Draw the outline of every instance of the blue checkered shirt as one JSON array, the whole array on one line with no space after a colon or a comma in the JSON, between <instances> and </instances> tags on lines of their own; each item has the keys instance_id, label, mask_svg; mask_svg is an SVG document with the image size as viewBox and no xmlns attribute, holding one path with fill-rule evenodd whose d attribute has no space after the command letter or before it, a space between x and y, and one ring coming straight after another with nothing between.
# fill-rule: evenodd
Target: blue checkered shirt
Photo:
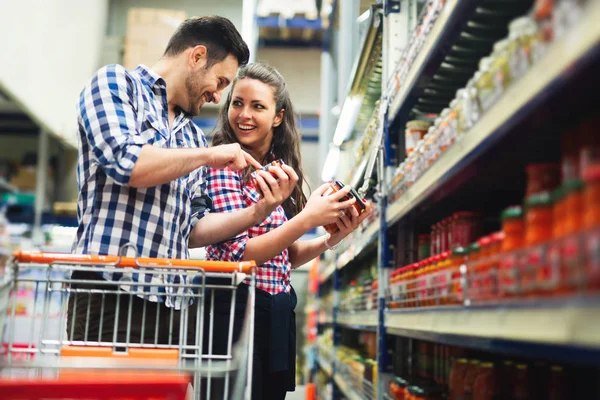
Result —
<instances>
[{"instance_id":1,"label":"blue checkered shirt","mask_svg":"<svg viewBox=\"0 0 600 400\"><path fill-rule=\"evenodd\" d=\"M188 241L194 225L203 215L192 215L191 202L206 193L206 166L169 183L149 188L137 189L128 185L133 167L140 154L143 145L151 145L163 148L195 148L208 146L203 132L181 111L169 129L166 83L159 75L141 64L134 70L127 70L121 65L109 65L99 70L81 92L78 107L79 156L77 169L78 197L78 231L71 251L82 254L118 255L120 247L129 242L136 247L138 256L164 258L189 258ZM160 286L127 286L126 288L151 301L163 302L170 307L180 308L183 289L168 285L185 283L184 277L176 273L158 274L125 271L121 273L101 272L104 278L111 281L160 283Z\"/></svg>"}]
</instances>

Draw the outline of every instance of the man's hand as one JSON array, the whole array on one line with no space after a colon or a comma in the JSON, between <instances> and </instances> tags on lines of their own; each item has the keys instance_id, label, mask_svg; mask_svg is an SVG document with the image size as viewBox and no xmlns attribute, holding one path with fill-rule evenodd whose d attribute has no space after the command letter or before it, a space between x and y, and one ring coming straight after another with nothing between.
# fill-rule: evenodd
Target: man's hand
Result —
<instances>
[{"instance_id":1,"label":"man's hand","mask_svg":"<svg viewBox=\"0 0 600 400\"><path fill-rule=\"evenodd\" d=\"M217 169L223 169L227 167L234 171L240 170L246 168L249 164L260 170L261 166L260 163L254 159L251 155L241 149L240 145L236 143L223 145L213 147L206 149L210 152L207 164L207 166Z\"/></svg>"}]
</instances>

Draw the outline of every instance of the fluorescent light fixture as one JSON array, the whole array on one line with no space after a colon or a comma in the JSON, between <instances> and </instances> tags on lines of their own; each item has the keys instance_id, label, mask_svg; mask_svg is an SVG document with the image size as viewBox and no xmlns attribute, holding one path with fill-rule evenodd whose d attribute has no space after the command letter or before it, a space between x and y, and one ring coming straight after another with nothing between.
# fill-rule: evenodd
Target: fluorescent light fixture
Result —
<instances>
[{"instance_id":1,"label":"fluorescent light fixture","mask_svg":"<svg viewBox=\"0 0 600 400\"><path fill-rule=\"evenodd\" d=\"M337 168L340 156L340 148L336 146L330 146L330 148L325 161L321 177L324 182L331 180L335 175Z\"/></svg>"},{"instance_id":2,"label":"fluorescent light fixture","mask_svg":"<svg viewBox=\"0 0 600 400\"><path fill-rule=\"evenodd\" d=\"M336 128L333 138L333 142L335 146L341 146L343 142L349 138L353 130L363 101L362 96L348 96L344 102Z\"/></svg>"}]
</instances>

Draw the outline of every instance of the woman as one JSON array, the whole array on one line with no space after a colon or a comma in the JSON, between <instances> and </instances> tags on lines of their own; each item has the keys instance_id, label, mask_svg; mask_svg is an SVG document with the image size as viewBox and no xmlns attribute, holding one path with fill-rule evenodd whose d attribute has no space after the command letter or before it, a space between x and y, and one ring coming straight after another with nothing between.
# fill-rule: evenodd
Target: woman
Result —
<instances>
[{"instance_id":1,"label":"woman","mask_svg":"<svg viewBox=\"0 0 600 400\"><path fill-rule=\"evenodd\" d=\"M290 272L336 245L359 225L369 212L359 215L352 205L356 199L341 201L348 192L349 186L329 196L323 196L328 188L328 183L320 187L307 200L302 190L303 174L300 162L300 136L296 127L296 120L289 94L284 80L277 70L265 64L257 63L240 68L220 114L218 126L213 139L213 145L238 143L263 165L281 158L285 164L280 167L270 167L269 171L256 171L252 180L250 171L210 170L208 181L208 192L216 212L226 212L250 206L262 196L271 204L277 206L267 219L227 242L207 247L208 259L228 261L255 260L257 265L253 383L252 389L253 399L284 399L287 391L293 391L295 384L295 323L293 310L296 303L296 297L290 283ZM340 230L336 233L308 241L297 240L311 229L334 222ZM238 291L245 292L236 297L240 310L244 310L247 286L242 285ZM226 303L222 312L227 313L229 309ZM345 214L345 209L350 209L350 217Z\"/></svg>"}]
</instances>

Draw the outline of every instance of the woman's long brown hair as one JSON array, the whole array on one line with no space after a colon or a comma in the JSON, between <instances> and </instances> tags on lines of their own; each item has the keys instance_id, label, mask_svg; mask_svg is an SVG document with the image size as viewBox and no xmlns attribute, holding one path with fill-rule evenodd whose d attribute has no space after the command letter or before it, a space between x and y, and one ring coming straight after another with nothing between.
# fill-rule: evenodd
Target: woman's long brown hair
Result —
<instances>
[{"instance_id":1,"label":"woman's long brown hair","mask_svg":"<svg viewBox=\"0 0 600 400\"><path fill-rule=\"evenodd\" d=\"M296 117L288 90L283 76L272 66L262 63L254 63L240 68L234 80L226 101L220 112L212 144L215 145L239 143L233 130L229 123L228 113L232 98L233 89L238 81L242 79L255 79L269 86L273 89L276 106L276 113L284 110L283 122L277 127L273 127L273 134L271 148L262 160L258 160L262 165L277 159L282 159L288 165L294 169L299 178L298 182L291 195L283 204L287 217L291 218L299 213L305 206L307 199L303 191L304 176L301 165L300 144L301 138L297 128ZM248 167L244 172L243 176L244 182L248 181L252 168Z\"/></svg>"}]
</instances>

